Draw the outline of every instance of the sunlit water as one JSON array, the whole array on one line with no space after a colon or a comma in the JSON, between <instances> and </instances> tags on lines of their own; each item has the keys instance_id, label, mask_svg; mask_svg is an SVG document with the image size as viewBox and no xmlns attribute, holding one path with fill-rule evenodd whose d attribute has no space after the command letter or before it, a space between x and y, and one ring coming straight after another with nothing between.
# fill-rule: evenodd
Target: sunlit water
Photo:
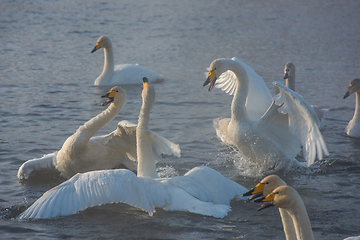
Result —
<instances>
[{"instance_id":1,"label":"sunlit water","mask_svg":"<svg viewBox=\"0 0 360 240\"><path fill-rule=\"evenodd\" d=\"M331 155L305 171L296 169L277 172L287 183L298 190L306 205L316 239L342 239L348 236L360 235L360 190L360 140L347 137L343 132L354 111L355 96L342 100L350 80L360 76L360 16L360 4L357 0L303 1L131 1L32 1L2 0L0 4L0 78L0 94L2 102L0 114L0 205L1 209L0 238L63 239L133 239L285 239L277 209L269 209L257 212L257 203L231 202L232 210L224 220L181 212L165 212L159 208L152 218L145 212L123 204L113 204L92 208L75 215L55 219L18 222L14 218L46 191L64 181L56 172L47 172L26 181L18 181L16 176L19 166L25 161L58 150L67 137L86 121L104 110L100 97L109 87L93 87L93 81L101 72L103 64L103 51L90 53L100 35L107 35L112 40L116 63L138 63L165 76L164 82L155 84L156 102L151 114L150 128L182 146L182 158L166 157L157 165L164 176L181 175L197 165L207 165L250 189L265 175L244 162L237 152L219 141L212 126L213 118L230 116L230 104L232 97L217 89L209 93L202 85L206 68L215 58L236 56L254 69L272 89L271 81L282 81L284 64L289 61L295 62L297 70L297 90L309 103L330 109L322 132ZM123 86L127 93L126 104L114 121L98 133L103 134L115 129L118 121L125 119L136 123L141 103L141 86Z\"/></svg>"}]
</instances>

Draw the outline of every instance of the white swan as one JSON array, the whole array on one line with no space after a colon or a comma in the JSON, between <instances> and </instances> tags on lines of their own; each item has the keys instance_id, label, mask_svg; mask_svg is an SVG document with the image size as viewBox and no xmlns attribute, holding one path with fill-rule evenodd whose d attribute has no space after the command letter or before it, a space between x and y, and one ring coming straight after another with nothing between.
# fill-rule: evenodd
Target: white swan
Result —
<instances>
[{"instance_id":1,"label":"white swan","mask_svg":"<svg viewBox=\"0 0 360 240\"><path fill-rule=\"evenodd\" d=\"M292 222L285 222L285 224L293 224L295 229L296 233L297 240L314 240L313 232L311 226L309 218L307 213L306 208L300 196L296 190L289 186L280 186L275 189L269 194L265 197L261 199L255 200L255 202L272 202L263 204L258 210L261 210L268 207L274 207L281 208L287 211L292 218Z\"/></svg>"},{"instance_id":2,"label":"white swan","mask_svg":"<svg viewBox=\"0 0 360 240\"><path fill-rule=\"evenodd\" d=\"M318 159L322 159L323 154L328 155L326 145L315 121L316 114L311 107L300 95L278 82L272 83L279 93L274 98L274 102L272 102L270 94L264 83L256 73L238 59L234 58L232 59L218 59L213 61L210 66L207 80L205 81L204 86L210 83L209 91L211 91L216 81L221 89L234 95L231 107L231 118L219 119L214 119L214 126L219 137L222 141L235 146L246 156L252 161L258 164L271 168L278 164L280 160L286 159L295 160L295 156L300 152L300 146L303 146L303 154L308 166L314 163L317 154ZM229 74L230 70L234 74ZM251 105L255 106L251 109ZM257 114L253 113L257 110Z\"/></svg>"},{"instance_id":3,"label":"white swan","mask_svg":"<svg viewBox=\"0 0 360 240\"><path fill-rule=\"evenodd\" d=\"M253 189L242 195L244 196L248 196L252 195L247 201L247 202L257 198L266 196L272 192L275 189L280 186L284 186L287 185L283 180L276 175L270 175L262 179ZM285 209L279 207L279 211L282 221L285 235L287 240L296 240L296 234L293 222L291 217Z\"/></svg>"},{"instance_id":4,"label":"white swan","mask_svg":"<svg viewBox=\"0 0 360 240\"><path fill-rule=\"evenodd\" d=\"M360 136L360 90L360 78L356 78L352 80L351 80L349 84L348 89L346 93L343 98L344 99L348 97L353 93L355 92L356 94L356 102L355 111L353 117L350 121L345 129L346 134L352 137L354 137L359 138Z\"/></svg>"},{"instance_id":5,"label":"white swan","mask_svg":"<svg viewBox=\"0 0 360 240\"><path fill-rule=\"evenodd\" d=\"M107 109L78 128L76 132L65 141L61 149L57 152L52 153L40 158L29 160L22 164L18 171L18 179L27 179L34 170L50 169L55 167L64 177L68 178L79 172L85 172L95 170L112 169L123 165L134 172L137 168L136 161L136 125L126 121L119 122L116 130L106 135L93 137L93 135L113 120L121 110L125 100L125 92L121 87L117 86L111 89L104 97L108 97L108 100L102 105L111 104ZM149 131L155 154L159 156L163 153L180 157L180 150L179 145L175 144L153 132Z\"/></svg>"},{"instance_id":6,"label":"white swan","mask_svg":"<svg viewBox=\"0 0 360 240\"><path fill-rule=\"evenodd\" d=\"M226 178L213 169L203 166L194 168L184 175L168 178L157 178L156 167L156 162L153 155L150 138L148 131L149 114L155 99L155 93L153 88L150 84L144 83L142 96L143 102L137 127L137 134L138 176L128 170L123 169L95 171L79 174L58 186L48 191L24 212L20 215L18 219L37 218L50 218L69 215L93 206L109 203L115 203L122 202L141 209L153 215L156 207L171 211L185 211L220 218L225 217L230 209L230 201L235 197L239 197L247 191L244 187Z\"/></svg>"},{"instance_id":7,"label":"white swan","mask_svg":"<svg viewBox=\"0 0 360 240\"><path fill-rule=\"evenodd\" d=\"M282 78L286 79L286 87L287 87L292 90L295 91L295 65L291 62L289 62L285 64L284 73L284 77ZM315 112L316 113L318 122L317 122L319 129L323 129L324 125L324 120L326 116L329 109L321 109L318 107L314 105L311 105Z\"/></svg>"},{"instance_id":8,"label":"white swan","mask_svg":"<svg viewBox=\"0 0 360 240\"><path fill-rule=\"evenodd\" d=\"M146 76L151 83L157 80L162 80L163 76L160 75L153 71L147 69L137 64L122 64L114 66L114 60L112 46L111 42L109 38L105 36L101 36L98 40L94 48L91 52L92 53L101 48L105 49L104 50L104 67L102 73L97 78L94 83L95 86L99 86L131 84L140 84L142 83L141 79Z\"/></svg>"}]
</instances>

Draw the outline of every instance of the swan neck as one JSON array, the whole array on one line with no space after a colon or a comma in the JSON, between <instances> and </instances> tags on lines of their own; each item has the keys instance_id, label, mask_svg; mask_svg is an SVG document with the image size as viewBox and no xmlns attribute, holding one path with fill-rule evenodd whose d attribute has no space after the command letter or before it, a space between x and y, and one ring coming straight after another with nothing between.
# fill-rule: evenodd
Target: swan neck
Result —
<instances>
[{"instance_id":1,"label":"swan neck","mask_svg":"<svg viewBox=\"0 0 360 240\"><path fill-rule=\"evenodd\" d=\"M136 131L137 149L137 154L138 164L137 173L138 177L146 177L157 178L158 176L156 170L156 159L153 153L151 142L150 134L148 130L148 125L150 117L150 111L153 104L148 104L144 100L141 108L137 127Z\"/></svg>"},{"instance_id":2,"label":"swan neck","mask_svg":"<svg viewBox=\"0 0 360 240\"><path fill-rule=\"evenodd\" d=\"M292 90L295 91L295 73L292 73L286 80L286 87L287 87Z\"/></svg>"},{"instance_id":3,"label":"swan neck","mask_svg":"<svg viewBox=\"0 0 360 240\"><path fill-rule=\"evenodd\" d=\"M85 123L82 127L82 128L87 130L89 136L88 137L89 139L97 132L104 127L114 119L120 111L123 106L124 103L122 102L117 103L113 102L108 108L101 113L91 119Z\"/></svg>"},{"instance_id":4,"label":"swan neck","mask_svg":"<svg viewBox=\"0 0 360 240\"><path fill-rule=\"evenodd\" d=\"M237 82L237 88L235 92L231 107L231 117L233 121L237 121L238 122L242 120L240 119L248 119L248 117L245 105L248 94L249 88L249 78L247 73L244 67L240 64L235 62L236 61L231 61L231 62L229 70L233 71L236 76Z\"/></svg>"},{"instance_id":5,"label":"swan neck","mask_svg":"<svg viewBox=\"0 0 360 240\"><path fill-rule=\"evenodd\" d=\"M111 45L105 48L104 49L104 65L103 70L99 77L96 79L94 84L97 86L103 84L109 83L114 73L114 59L113 54L112 47Z\"/></svg>"},{"instance_id":6,"label":"swan neck","mask_svg":"<svg viewBox=\"0 0 360 240\"><path fill-rule=\"evenodd\" d=\"M353 118L356 122L359 122L360 120L360 95L357 91L356 94L356 101L355 110Z\"/></svg>"},{"instance_id":7,"label":"swan neck","mask_svg":"<svg viewBox=\"0 0 360 240\"><path fill-rule=\"evenodd\" d=\"M279 212L281 216L283 227L284 232L286 237L286 240L296 240L296 234L292 218L286 210L284 209L279 208Z\"/></svg>"},{"instance_id":8,"label":"swan neck","mask_svg":"<svg viewBox=\"0 0 360 240\"><path fill-rule=\"evenodd\" d=\"M311 226L309 218L304 204L302 200L301 199L297 199L294 205L291 209L287 209L288 212L292 218L297 237L297 240L314 240L313 232Z\"/></svg>"}]
</instances>

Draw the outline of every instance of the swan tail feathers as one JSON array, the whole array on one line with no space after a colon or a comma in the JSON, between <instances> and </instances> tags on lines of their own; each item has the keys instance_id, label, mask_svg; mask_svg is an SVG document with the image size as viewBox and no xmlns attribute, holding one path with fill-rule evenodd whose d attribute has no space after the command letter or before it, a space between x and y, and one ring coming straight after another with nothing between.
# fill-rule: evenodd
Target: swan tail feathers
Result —
<instances>
[{"instance_id":1,"label":"swan tail feathers","mask_svg":"<svg viewBox=\"0 0 360 240\"><path fill-rule=\"evenodd\" d=\"M56 152L49 154L44 155L43 157L39 158L32 159L27 161L21 165L18 171L17 176L19 179L28 179L31 173L36 170L50 169L55 167L56 165L56 157L58 152L56 150Z\"/></svg>"}]
</instances>

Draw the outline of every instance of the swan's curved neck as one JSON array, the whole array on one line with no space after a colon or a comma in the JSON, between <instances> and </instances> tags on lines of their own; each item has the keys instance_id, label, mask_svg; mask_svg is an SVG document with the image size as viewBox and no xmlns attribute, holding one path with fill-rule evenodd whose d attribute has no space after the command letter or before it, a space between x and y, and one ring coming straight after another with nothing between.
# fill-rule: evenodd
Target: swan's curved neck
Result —
<instances>
[{"instance_id":1,"label":"swan's curved neck","mask_svg":"<svg viewBox=\"0 0 360 240\"><path fill-rule=\"evenodd\" d=\"M82 126L78 129L85 133L84 129L85 130L87 130L86 133L86 137L89 139L97 132L113 120L117 115L120 111L123 106L124 103L117 103L113 102L106 110L94 117L88 121Z\"/></svg>"},{"instance_id":2,"label":"swan's curved neck","mask_svg":"<svg viewBox=\"0 0 360 240\"><path fill-rule=\"evenodd\" d=\"M136 131L137 149L137 156L138 162L137 175L140 177L148 177L157 178L158 176L156 170L156 159L153 153L152 148L150 134L148 131L148 125L150 117L150 111L152 107L152 103L148 102L143 99L143 103L141 108L137 127Z\"/></svg>"},{"instance_id":3,"label":"swan's curved neck","mask_svg":"<svg viewBox=\"0 0 360 240\"><path fill-rule=\"evenodd\" d=\"M293 74L290 74L288 78L286 80L286 87L287 87L292 90L295 91L295 73L291 73Z\"/></svg>"},{"instance_id":4,"label":"swan's curved neck","mask_svg":"<svg viewBox=\"0 0 360 240\"><path fill-rule=\"evenodd\" d=\"M100 83L109 82L110 82L114 72L114 60L112 47L111 45L108 47L104 48L104 65L103 70L99 77L96 79L94 84L96 85L100 85Z\"/></svg>"},{"instance_id":5,"label":"swan's curved neck","mask_svg":"<svg viewBox=\"0 0 360 240\"><path fill-rule=\"evenodd\" d=\"M353 122L354 120L357 124L359 122L360 125L360 93L356 92L355 95L356 93L356 103L355 110L353 118Z\"/></svg>"},{"instance_id":6,"label":"swan's curved neck","mask_svg":"<svg viewBox=\"0 0 360 240\"><path fill-rule=\"evenodd\" d=\"M297 240L314 240L314 238L310 222L305 206L303 202L300 198L297 198L292 208L286 209L291 217L292 217L297 237Z\"/></svg>"},{"instance_id":7,"label":"swan's curved neck","mask_svg":"<svg viewBox=\"0 0 360 240\"><path fill-rule=\"evenodd\" d=\"M283 227L284 232L286 237L286 240L296 240L296 233L294 227L293 221L291 217L285 209L280 208L279 211L279 212L281 216Z\"/></svg>"},{"instance_id":8,"label":"swan's curved neck","mask_svg":"<svg viewBox=\"0 0 360 240\"><path fill-rule=\"evenodd\" d=\"M229 64L229 70L233 71L236 76L237 80L237 88L235 92L231 107L231 120L237 122L243 122L243 119L248 119L248 116L245 105L248 94L249 88L249 78L247 73L244 67L240 64L234 61L230 60L228 64Z\"/></svg>"}]
</instances>

